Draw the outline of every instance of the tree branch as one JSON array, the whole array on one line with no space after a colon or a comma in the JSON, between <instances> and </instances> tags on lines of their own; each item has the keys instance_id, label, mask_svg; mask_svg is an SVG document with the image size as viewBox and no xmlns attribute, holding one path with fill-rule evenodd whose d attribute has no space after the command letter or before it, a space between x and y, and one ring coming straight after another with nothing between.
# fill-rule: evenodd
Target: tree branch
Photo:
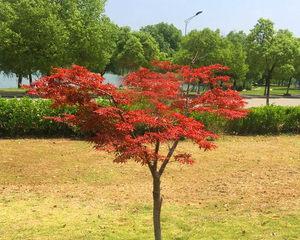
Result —
<instances>
[{"instance_id":1,"label":"tree branch","mask_svg":"<svg viewBox=\"0 0 300 240\"><path fill-rule=\"evenodd\" d=\"M157 140L155 147L155 154L158 154L160 146L160 142L158 141Z\"/></svg>"},{"instance_id":2,"label":"tree branch","mask_svg":"<svg viewBox=\"0 0 300 240\"><path fill-rule=\"evenodd\" d=\"M154 178L156 173L154 172L156 172L154 168L154 164L153 166L149 161L147 164L151 173L153 178Z\"/></svg>"},{"instance_id":3,"label":"tree branch","mask_svg":"<svg viewBox=\"0 0 300 240\"><path fill-rule=\"evenodd\" d=\"M157 139L155 146L155 154L157 155L159 153L160 145L160 143ZM157 171L157 166L158 160L157 156L156 157L153 164L155 171Z\"/></svg>"},{"instance_id":4,"label":"tree branch","mask_svg":"<svg viewBox=\"0 0 300 240\"><path fill-rule=\"evenodd\" d=\"M176 140L173 144L168 153L168 154L165 159L160 168L158 174L159 172L159 176L161 176L163 173L173 154L179 142L179 140Z\"/></svg>"}]
</instances>

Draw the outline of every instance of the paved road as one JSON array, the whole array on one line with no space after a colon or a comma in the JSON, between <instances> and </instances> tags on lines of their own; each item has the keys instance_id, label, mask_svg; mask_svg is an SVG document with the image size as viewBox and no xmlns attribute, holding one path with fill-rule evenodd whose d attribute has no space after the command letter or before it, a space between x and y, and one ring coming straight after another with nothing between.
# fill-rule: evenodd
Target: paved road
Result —
<instances>
[{"instance_id":1,"label":"paved road","mask_svg":"<svg viewBox=\"0 0 300 240\"><path fill-rule=\"evenodd\" d=\"M283 106L300 106L300 98L273 98L271 99L270 100L270 104L278 105ZM247 104L248 102L247 107L251 107L264 106L266 105L266 99L264 98L247 98L246 100Z\"/></svg>"}]
</instances>

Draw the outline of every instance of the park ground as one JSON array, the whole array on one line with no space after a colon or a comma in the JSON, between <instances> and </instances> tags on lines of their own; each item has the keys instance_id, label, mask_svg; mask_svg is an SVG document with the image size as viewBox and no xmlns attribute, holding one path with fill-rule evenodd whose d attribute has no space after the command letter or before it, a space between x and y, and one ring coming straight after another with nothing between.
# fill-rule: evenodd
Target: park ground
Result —
<instances>
[{"instance_id":1,"label":"park ground","mask_svg":"<svg viewBox=\"0 0 300 240\"><path fill-rule=\"evenodd\" d=\"M73 239L105 239L110 240L139 239L152 239L151 178L147 168L134 163L119 165L112 163L113 156L102 152L97 152L86 142L63 139L17 139L15 140L0 140L0 240L20 239L24 240L47 239L56 240ZM240 239L263 240L295 240L300 238L300 136L234 137L225 136L218 140L218 147L216 151L203 152L189 142L185 142L180 145L180 150L192 153L197 161L193 166L181 166L172 162L164 176L162 189L164 197L162 217L164 239L203 240L219 239L228 240Z\"/></svg>"},{"instance_id":2,"label":"park ground","mask_svg":"<svg viewBox=\"0 0 300 240\"><path fill-rule=\"evenodd\" d=\"M300 95L299 97L287 98L278 97L272 98L270 100L270 104L280 106L300 106ZM261 98L253 97L247 97L245 100L247 103L246 107L248 108L253 107L257 107L266 106L266 99L262 97Z\"/></svg>"}]
</instances>

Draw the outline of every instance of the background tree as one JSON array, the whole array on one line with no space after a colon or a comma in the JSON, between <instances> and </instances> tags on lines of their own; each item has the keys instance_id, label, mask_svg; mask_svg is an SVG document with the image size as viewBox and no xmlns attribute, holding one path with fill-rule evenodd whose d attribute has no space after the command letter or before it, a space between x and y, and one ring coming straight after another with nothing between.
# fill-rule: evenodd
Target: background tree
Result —
<instances>
[{"instance_id":1,"label":"background tree","mask_svg":"<svg viewBox=\"0 0 300 240\"><path fill-rule=\"evenodd\" d=\"M1 70L7 73L15 73L18 77L18 84L20 87L23 77L29 76L30 80L32 74L38 72L48 75L52 67L59 66L70 66L74 64L84 65L91 70L98 72L103 72L109 63L116 46L117 27L108 18L103 15L104 9L105 1L101 0L66 0L62 1L58 0L53 1L45 0L0 0L0 17L1 21L0 26L1 30L0 37L1 42L0 47L0 64Z\"/></svg>"},{"instance_id":2,"label":"background tree","mask_svg":"<svg viewBox=\"0 0 300 240\"><path fill-rule=\"evenodd\" d=\"M99 75L91 73L83 67L75 66L71 69L57 69L54 75L42 78L31 91L44 98L51 98L54 102L53 107L69 106L76 107L76 113L72 115L57 116L51 119L74 125L91 136L89 140L95 143L97 149L115 153L115 162L122 163L133 160L149 168L153 181L153 212L154 234L156 240L161 240L161 224L160 219L162 203L161 190L161 178L171 159L182 164L192 164L194 161L189 153L175 152L180 141L184 139L189 139L196 143L200 148L206 150L213 149L216 145L211 141L218 136L206 130L204 125L190 117L194 112L203 113L210 113L232 119L244 117L246 113L242 108L245 103L236 91L228 90L223 90L222 86L230 79L226 76L215 75L216 73L228 69L219 65L194 69L187 67L175 66L171 69L179 69L175 72L157 73L144 68L130 74L125 79L125 87L123 91L118 91L114 86L102 83L104 79ZM189 99L188 90L182 92L181 84L193 82L197 79L210 86L210 90L203 94L197 95L193 100ZM155 66L166 66L169 70L170 64L162 63ZM162 150L162 145L168 146L166 153ZM104 101L97 101L96 97L100 98Z\"/></svg>"},{"instance_id":3,"label":"background tree","mask_svg":"<svg viewBox=\"0 0 300 240\"><path fill-rule=\"evenodd\" d=\"M276 32L274 28L274 24L270 20L264 19L260 19L253 29L251 31L248 37L248 47L249 49L248 54L250 65L258 71L262 72L263 79L265 79L266 87L266 102L269 106L270 90L271 82L273 75L277 68L281 66L289 63L294 60L298 53L298 44L292 33L286 30L280 30Z\"/></svg>"},{"instance_id":4,"label":"background tree","mask_svg":"<svg viewBox=\"0 0 300 240\"><path fill-rule=\"evenodd\" d=\"M18 77L18 86L20 86L23 77L29 77L31 80L31 74L39 71L43 73L49 72L52 66L61 66L64 61L66 45L68 37L67 32L63 24L57 15L58 6L54 3L43 0L33 0L5 1L0 1L1 27L1 34L0 55L1 69L8 73L15 73Z\"/></svg>"},{"instance_id":5,"label":"background tree","mask_svg":"<svg viewBox=\"0 0 300 240\"><path fill-rule=\"evenodd\" d=\"M165 57L170 57L179 49L182 36L182 32L172 24L164 23L162 23L164 22L153 25L148 25L142 28L141 27L141 31L149 33L155 40L158 44L159 46L159 50L163 53L165 53Z\"/></svg>"},{"instance_id":6,"label":"background tree","mask_svg":"<svg viewBox=\"0 0 300 240\"><path fill-rule=\"evenodd\" d=\"M247 52L248 56L247 61L250 67L250 75L254 80L258 80L259 77L259 83L265 83L265 66L263 65L263 61L262 56L259 55L263 52L266 52L272 39L275 34L274 24L270 21L265 19L259 19L258 23L255 26L251 31L247 38Z\"/></svg>"},{"instance_id":7,"label":"background tree","mask_svg":"<svg viewBox=\"0 0 300 240\"><path fill-rule=\"evenodd\" d=\"M84 66L93 71L99 72L103 72L109 63L116 46L117 30L117 26L110 21L107 17L103 15L106 0L65 0L63 1L57 1L60 5L59 15L65 25L69 35L67 51L67 56L68 60L64 66L67 66L73 64L78 64Z\"/></svg>"},{"instance_id":8,"label":"background tree","mask_svg":"<svg viewBox=\"0 0 300 240\"><path fill-rule=\"evenodd\" d=\"M246 87L246 75L248 71L248 66L246 62L247 55L245 49L245 34L241 32L237 33L231 32L226 38L221 35L219 30L215 31L209 29L205 29L201 31L193 31L183 38L181 48L175 56L175 61L180 64L185 64L189 65L191 62L194 67L212 65L210 64L219 63L227 66L230 68L229 75L232 77L234 89L241 89Z\"/></svg>"},{"instance_id":9,"label":"background tree","mask_svg":"<svg viewBox=\"0 0 300 240\"><path fill-rule=\"evenodd\" d=\"M229 67L230 67L229 75L231 76L233 83L233 88L236 90L242 90L247 88L251 88L251 81L247 81L247 74L249 70L249 66L246 61L247 60L246 43L246 39L247 35L243 32L241 31L239 32L231 32L226 36L225 41L228 42L226 47L224 48L228 48L229 53L228 60L225 59L223 64Z\"/></svg>"},{"instance_id":10,"label":"background tree","mask_svg":"<svg viewBox=\"0 0 300 240\"><path fill-rule=\"evenodd\" d=\"M298 88L300 88L300 39L297 39L299 49L298 47L298 54L295 59L294 63L295 73L295 87L297 82L298 84Z\"/></svg>"},{"instance_id":11,"label":"background tree","mask_svg":"<svg viewBox=\"0 0 300 240\"><path fill-rule=\"evenodd\" d=\"M145 67L150 67L150 63L154 60L159 58L160 54L159 46L157 42L155 40L149 33L140 31L139 32L135 32L134 34L139 40L143 47L143 51L146 65L142 65Z\"/></svg>"},{"instance_id":12,"label":"background tree","mask_svg":"<svg viewBox=\"0 0 300 240\"><path fill-rule=\"evenodd\" d=\"M12 44L12 43L13 38L9 37L14 34L14 33L10 27L15 19L16 17L15 12L11 5L6 1L4 1L0 0L0 70L8 73L11 68L12 62L11 64L8 60L7 50Z\"/></svg>"},{"instance_id":13,"label":"background tree","mask_svg":"<svg viewBox=\"0 0 300 240\"><path fill-rule=\"evenodd\" d=\"M294 81L296 87L297 80L298 82L300 79L300 49L298 51L298 55L295 57L294 61L290 61L290 63L280 66L275 72L275 78L278 79L278 83L282 86L286 85L287 86L287 90L285 95L290 96L289 92L293 82ZM300 45L299 44L299 49L300 47Z\"/></svg>"},{"instance_id":14,"label":"background tree","mask_svg":"<svg viewBox=\"0 0 300 240\"><path fill-rule=\"evenodd\" d=\"M192 66L205 66L213 64L219 62L221 46L222 42L222 38L219 30L213 31L207 28L200 31L195 30L190 32L187 36L183 37L180 49L174 57L176 63L181 64L188 65L192 63Z\"/></svg>"},{"instance_id":15,"label":"background tree","mask_svg":"<svg viewBox=\"0 0 300 240\"><path fill-rule=\"evenodd\" d=\"M142 66L145 67L149 66L150 62L155 59L159 57L159 50L158 45L153 37L149 33L143 32L132 32L129 27L123 27L118 29L118 34L117 47L111 59L111 62L107 69L112 72L123 75L131 71L136 70Z\"/></svg>"},{"instance_id":16,"label":"background tree","mask_svg":"<svg viewBox=\"0 0 300 240\"><path fill-rule=\"evenodd\" d=\"M115 73L122 75L129 72L137 69L141 66L147 62L145 62L143 46L140 41L139 38L134 35L128 27L124 27L119 29L118 34L117 46L115 51L111 59L110 65L108 66L108 70Z\"/></svg>"},{"instance_id":17,"label":"background tree","mask_svg":"<svg viewBox=\"0 0 300 240\"><path fill-rule=\"evenodd\" d=\"M295 68L292 64L285 64L278 68L277 72L274 74L276 78L280 79L281 82L288 82L287 85L287 90L285 95L289 96L290 95L289 92L292 82L293 79L296 73Z\"/></svg>"}]
</instances>

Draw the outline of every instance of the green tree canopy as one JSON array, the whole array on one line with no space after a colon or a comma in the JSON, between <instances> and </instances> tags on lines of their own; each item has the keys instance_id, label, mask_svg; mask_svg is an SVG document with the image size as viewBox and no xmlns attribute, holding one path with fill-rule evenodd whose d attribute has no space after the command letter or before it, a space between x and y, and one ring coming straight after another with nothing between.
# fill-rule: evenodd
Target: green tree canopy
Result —
<instances>
[{"instance_id":1,"label":"green tree canopy","mask_svg":"<svg viewBox=\"0 0 300 240\"><path fill-rule=\"evenodd\" d=\"M218 63L228 66L231 69L229 73L232 77L234 82L234 86L244 86L245 84L246 75L248 71L248 66L246 63L245 38L244 33L240 32L236 33L232 32L225 37L221 35L220 30L213 31L207 28L200 31L193 31L183 38L181 48L175 56L175 62L180 64L187 65L191 64L196 67L201 66L205 66Z\"/></svg>"},{"instance_id":2,"label":"green tree canopy","mask_svg":"<svg viewBox=\"0 0 300 240\"><path fill-rule=\"evenodd\" d=\"M282 30L276 31L274 27L274 23L267 19L259 19L257 23L248 36L248 60L251 67L254 72L262 72L262 75L266 82L266 86L267 104L269 104L270 89L271 81L273 78L274 72L283 65L292 63L298 55L299 51L299 46L297 41L293 34L287 30Z\"/></svg>"},{"instance_id":3,"label":"green tree canopy","mask_svg":"<svg viewBox=\"0 0 300 240\"><path fill-rule=\"evenodd\" d=\"M107 64L109 64L111 57L116 47L117 30L117 26L110 21L109 18L103 15L106 0L65 0L63 1L57 0L60 6L59 14L66 27L69 35L67 51L68 64L75 64L84 66L93 71L100 72L104 70Z\"/></svg>"},{"instance_id":4,"label":"green tree canopy","mask_svg":"<svg viewBox=\"0 0 300 240\"><path fill-rule=\"evenodd\" d=\"M229 72L232 78L233 84L234 89L244 89L247 87L246 78L249 68L248 64L246 62L247 58L246 45L245 46L246 40L246 34L243 32L230 32L226 37L224 40L225 41L225 45L223 49L227 50L228 54L224 56L228 58L227 59L225 58L223 64L228 66L230 67L230 71ZM248 83L249 86L252 83Z\"/></svg>"},{"instance_id":5,"label":"green tree canopy","mask_svg":"<svg viewBox=\"0 0 300 240\"><path fill-rule=\"evenodd\" d=\"M133 33L139 40L143 47L143 51L145 60L145 64L143 66L147 67L151 67L149 63L153 60L158 58L160 54L159 46L155 39L148 33L146 32L138 31L140 32L135 32Z\"/></svg>"},{"instance_id":6,"label":"green tree canopy","mask_svg":"<svg viewBox=\"0 0 300 240\"><path fill-rule=\"evenodd\" d=\"M109 65L108 70L118 74L124 74L136 70L141 66L145 67L149 67L151 61L158 58L160 53L158 44L155 40L149 33L140 31L138 32L133 32L127 27L119 28L118 35L117 47L113 56L111 60L111 64Z\"/></svg>"},{"instance_id":7,"label":"green tree canopy","mask_svg":"<svg viewBox=\"0 0 300 240\"><path fill-rule=\"evenodd\" d=\"M181 48L177 53L175 57L175 61L180 64L191 64L194 66L198 66L209 65L214 64L219 62L220 57L220 53L222 41L222 37L219 30L214 31L207 28L200 31L195 30L190 32L187 36L183 37L182 41Z\"/></svg>"},{"instance_id":8,"label":"green tree canopy","mask_svg":"<svg viewBox=\"0 0 300 240\"><path fill-rule=\"evenodd\" d=\"M300 39L298 39L298 47L299 45L298 51L298 55L296 56L294 64L295 68L295 77L300 83Z\"/></svg>"},{"instance_id":9,"label":"green tree canopy","mask_svg":"<svg viewBox=\"0 0 300 240\"><path fill-rule=\"evenodd\" d=\"M285 81L289 80L289 79L294 77L296 72L295 67L293 64L289 63L281 66L274 72L275 78Z\"/></svg>"},{"instance_id":10,"label":"green tree canopy","mask_svg":"<svg viewBox=\"0 0 300 240\"><path fill-rule=\"evenodd\" d=\"M117 26L110 21L109 18L103 15L105 2L104 0L56 0L52 1L48 0L0 0L0 70L10 73L15 73L21 78L36 72L40 72L44 74L48 74L53 66L66 67L72 64L82 65L96 72L102 72L109 63L116 46Z\"/></svg>"},{"instance_id":11,"label":"green tree canopy","mask_svg":"<svg viewBox=\"0 0 300 240\"><path fill-rule=\"evenodd\" d=\"M166 58L171 56L179 49L182 36L182 35L181 31L172 24L168 24L163 22L153 25L148 25L142 28L141 27L141 31L149 33L156 41L158 43L160 51L165 54Z\"/></svg>"},{"instance_id":12,"label":"green tree canopy","mask_svg":"<svg viewBox=\"0 0 300 240\"><path fill-rule=\"evenodd\" d=\"M1 30L0 37L1 41L0 48L0 64L3 71L17 74L19 76L27 76L37 71L48 72L52 66L59 66L63 63L68 36L67 32L63 23L56 14L58 7L55 3L43 0L29 0L7 1L2 0L0 3L0 14L1 22L0 26Z\"/></svg>"}]
</instances>

